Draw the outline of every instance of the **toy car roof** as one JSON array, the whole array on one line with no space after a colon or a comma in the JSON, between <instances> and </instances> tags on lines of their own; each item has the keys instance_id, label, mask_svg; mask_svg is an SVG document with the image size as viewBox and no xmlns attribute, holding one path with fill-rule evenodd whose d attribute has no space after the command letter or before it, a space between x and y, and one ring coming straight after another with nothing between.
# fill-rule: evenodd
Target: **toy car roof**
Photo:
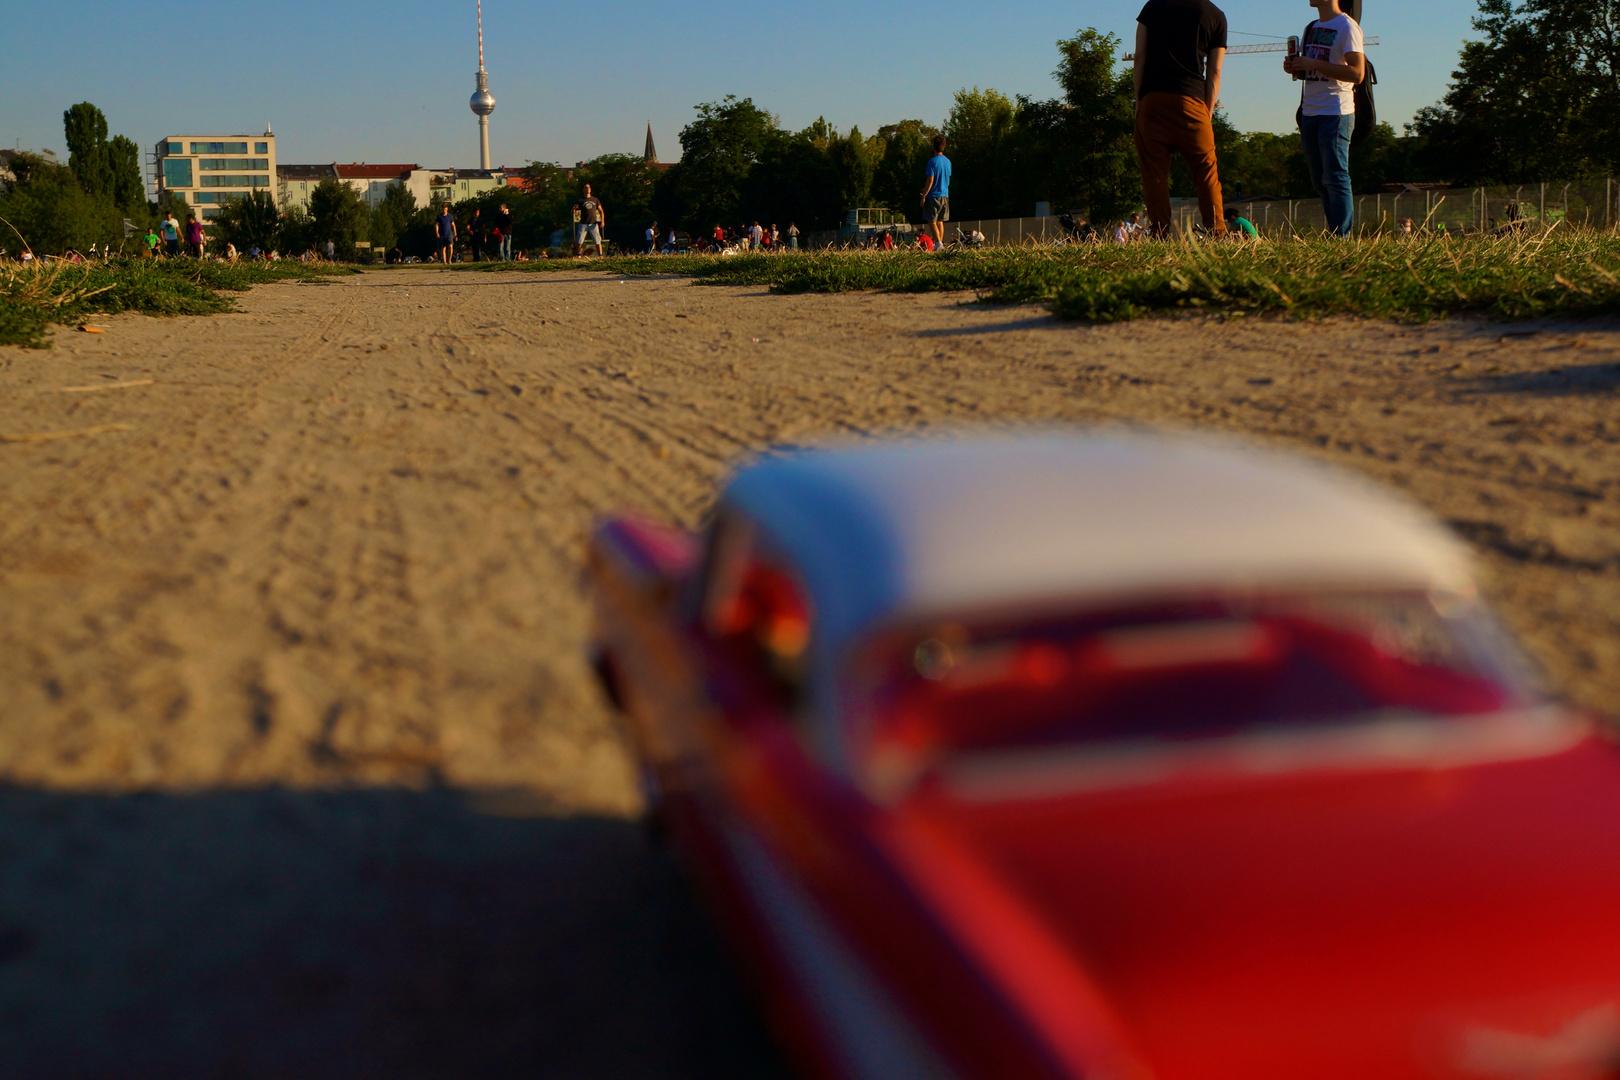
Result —
<instances>
[{"instance_id":1,"label":"toy car roof","mask_svg":"<svg viewBox=\"0 0 1620 1080\"><path fill-rule=\"evenodd\" d=\"M1317 463L1228 440L1105 429L896 443L791 452L766 457L738 471L723 495L722 506L745 514L794 565L814 603L818 651L837 647L876 623L1004 606L1225 588L1363 587L1468 592L1473 586L1467 549L1427 513L1362 481Z\"/></svg>"}]
</instances>

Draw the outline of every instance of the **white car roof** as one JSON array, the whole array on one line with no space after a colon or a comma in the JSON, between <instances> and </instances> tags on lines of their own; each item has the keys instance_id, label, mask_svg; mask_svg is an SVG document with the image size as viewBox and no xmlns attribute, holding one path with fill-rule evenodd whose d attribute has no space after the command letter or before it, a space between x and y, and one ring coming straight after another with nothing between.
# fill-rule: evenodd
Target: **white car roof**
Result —
<instances>
[{"instance_id":1,"label":"white car roof","mask_svg":"<svg viewBox=\"0 0 1620 1080\"><path fill-rule=\"evenodd\" d=\"M881 444L781 453L741 468L723 495L721 507L745 513L801 575L813 603L816 651L829 660L848 641L876 624L1020 604L1040 605L1223 588L1383 588L1469 592L1474 588L1467 549L1425 511L1366 482L1314 462L1229 440L1103 429Z\"/></svg>"}]
</instances>

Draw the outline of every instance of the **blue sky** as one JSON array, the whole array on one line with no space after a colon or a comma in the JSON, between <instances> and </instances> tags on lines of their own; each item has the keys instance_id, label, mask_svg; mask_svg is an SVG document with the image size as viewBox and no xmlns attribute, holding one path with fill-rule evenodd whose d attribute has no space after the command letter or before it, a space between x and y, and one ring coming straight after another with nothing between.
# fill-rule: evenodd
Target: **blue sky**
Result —
<instances>
[{"instance_id":1,"label":"blue sky","mask_svg":"<svg viewBox=\"0 0 1620 1080\"><path fill-rule=\"evenodd\" d=\"M601 0L593 4L536 4L528 0L486 0L486 62L498 104L490 125L495 163L570 162L610 151L640 151L648 119L664 159L673 159L692 105L731 93L752 98L796 129L823 115L842 130L856 123L865 131L901 118L943 119L956 88L973 85L1044 97L1053 95L1054 40L1087 25L1129 36L1140 2L1027 0L1015 5L958 0L903 4L890 0L824 0L815 4L776 4L737 0ZM4 0L9 62L0 71L0 146L63 148L61 112L82 99L101 106L114 133L126 133L145 148L170 133L248 133L274 126L282 162L361 161L476 166L476 122L467 105L477 64L473 0L429 4L418 0L289 0L273 6L86 0L73 4ZM1366 32L1382 39L1368 54L1378 67L1380 116L1399 126L1442 94L1475 9L1474 0L1364 0ZM1224 101L1235 124L1246 130L1290 131L1297 93L1274 55L1230 57ZM1234 0L1224 5L1233 32L1282 37L1299 31L1313 11L1303 0ZM1232 44L1261 40L1234 33Z\"/></svg>"}]
</instances>

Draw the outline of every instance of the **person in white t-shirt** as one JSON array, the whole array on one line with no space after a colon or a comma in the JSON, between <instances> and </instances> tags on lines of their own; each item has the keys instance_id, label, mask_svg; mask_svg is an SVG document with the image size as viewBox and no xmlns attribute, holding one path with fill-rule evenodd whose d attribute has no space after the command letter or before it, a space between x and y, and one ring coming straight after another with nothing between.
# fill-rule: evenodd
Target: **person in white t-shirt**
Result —
<instances>
[{"instance_id":1,"label":"person in white t-shirt","mask_svg":"<svg viewBox=\"0 0 1620 1080\"><path fill-rule=\"evenodd\" d=\"M1358 24L1341 10L1339 0L1309 0L1318 11L1318 19L1311 24L1301 42L1300 54L1284 59L1285 72L1302 77L1305 83L1302 102L1301 140L1312 183L1321 196L1328 227L1335 235L1348 236L1353 224L1353 203L1349 166L1350 142L1355 120L1354 88L1367 74L1362 31Z\"/></svg>"}]
</instances>

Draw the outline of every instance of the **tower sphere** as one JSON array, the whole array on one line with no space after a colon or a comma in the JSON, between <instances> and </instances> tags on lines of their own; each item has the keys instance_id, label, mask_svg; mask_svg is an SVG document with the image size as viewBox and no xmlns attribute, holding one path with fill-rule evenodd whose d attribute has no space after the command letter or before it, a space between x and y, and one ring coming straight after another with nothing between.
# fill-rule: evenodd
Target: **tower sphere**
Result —
<instances>
[{"instance_id":1,"label":"tower sphere","mask_svg":"<svg viewBox=\"0 0 1620 1080\"><path fill-rule=\"evenodd\" d=\"M477 89L470 99L469 104L471 111L480 116L488 116L494 111L496 104L495 96L488 90L486 74L480 71L477 75Z\"/></svg>"}]
</instances>

